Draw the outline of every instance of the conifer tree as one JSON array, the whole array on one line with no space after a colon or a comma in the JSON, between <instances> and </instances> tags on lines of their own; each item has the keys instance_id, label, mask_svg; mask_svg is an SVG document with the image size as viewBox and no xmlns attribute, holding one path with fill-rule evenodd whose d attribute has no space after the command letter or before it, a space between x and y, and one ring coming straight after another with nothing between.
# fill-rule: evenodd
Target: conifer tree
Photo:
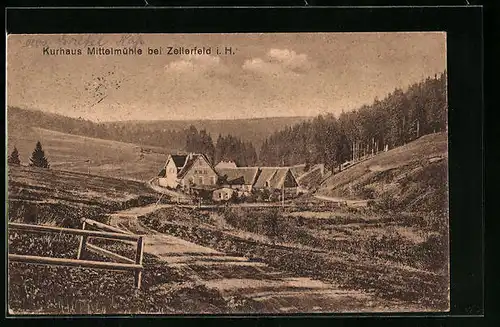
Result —
<instances>
[{"instance_id":1,"label":"conifer tree","mask_svg":"<svg viewBox=\"0 0 500 327\"><path fill-rule=\"evenodd\" d=\"M35 167L45 168L49 168L50 167L47 159L45 156L44 150L42 148L40 141L38 141L30 159L30 166Z\"/></svg>"},{"instance_id":2,"label":"conifer tree","mask_svg":"<svg viewBox=\"0 0 500 327\"><path fill-rule=\"evenodd\" d=\"M19 153L16 147L15 146L11 154L8 159L8 165L11 166L19 166L20 164Z\"/></svg>"}]
</instances>

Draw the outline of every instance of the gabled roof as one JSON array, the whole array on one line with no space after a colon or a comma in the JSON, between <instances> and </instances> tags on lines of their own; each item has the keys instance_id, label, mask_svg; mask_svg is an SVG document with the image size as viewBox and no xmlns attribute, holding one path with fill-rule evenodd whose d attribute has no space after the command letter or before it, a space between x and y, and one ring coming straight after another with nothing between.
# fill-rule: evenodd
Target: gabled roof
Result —
<instances>
[{"instance_id":1,"label":"gabled roof","mask_svg":"<svg viewBox=\"0 0 500 327\"><path fill-rule=\"evenodd\" d=\"M283 184L288 173L290 173L295 181L295 176L289 167L260 167L260 173L254 185L257 188L263 188L267 187L274 188L282 188Z\"/></svg>"},{"instance_id":2,"label":"gabled roof","mask_svg":"<svg viewBox=\"0 0 500 327\"><path fill-rule=\"evenodd\" d=\"M235 162L233 161L220 161L215 167L216 169L223 168L237 168L237 166Z\"/></svg>"},{"instance_id":3,"label":"gabled roof","mask_svg":"<svg viewBox=\"0 0 500 327\"><path fill-rule=\"evenodd\" d=\"M222 177L227 177L228 184L233 185L252 185L254 182L258 173L259 167L237 167L235 168L220 168L216 169L217 173Z\"/></svg>"},{"instance_id":4,"label":"gabled roof","mask_svg":"<svg viewBox=\"0 0 500 327\"><path fill-rule=\"evenodd\" d=\"M285 168L286 169L277 169L275 174L273 176L270 183L270 186L276 188L280 188L282 185L285 179L287 172L288 174L289 169Z\"/></svg>"},{"instance_id":5,"label":"gabled roof","mask_svg":"<svg viewBox=\"0 0 500 327\"><path fill-rule=\"evenodd\" d=\"M179 178L183 178L192 167L195 162L200 158L206 161L210 168L215 172L217 172L215 170L208 159L204 154L190 154L192 155L188 155L185 163L181 170L178 174L177 177Z\"/></svg>"},{"instance_id":6,"label":"gabled roof","mask_svg":"<svg viewBox=\"0 0 500 327\"><path fill-rule=\"evenodd\" d=\"M270 182L277 170L277 168L273 167L262 167L259 169L260 173L254 185L255 187L260 188L268 187L269 186L265 184L268 180L270 184Z\"/></svg>"},{"instance_id":7,"label":"gabled roof","mask_svg":"<svg viewBox=\"0 0 500 327\"><path fill-rule=\"evenodd\" d=\"M175 166L179 169L183 167L185 164L186 160L188 156L189 155L179 155L175 154L177 155L170 155L170 156L174 162Z\"/></svg>"},{"instance_id":8,"label":"gabled roof","mask_svg":"<svg viewBox=\"0 0 500 327\"><path fill-rule=\"evenodd\" d=\"M290 168L292 172L293 172L295 176L300 176L307 172L305 172L305 170L306 164L302 164L298 165L292 166Z\"/></svg>"}]
</instances>

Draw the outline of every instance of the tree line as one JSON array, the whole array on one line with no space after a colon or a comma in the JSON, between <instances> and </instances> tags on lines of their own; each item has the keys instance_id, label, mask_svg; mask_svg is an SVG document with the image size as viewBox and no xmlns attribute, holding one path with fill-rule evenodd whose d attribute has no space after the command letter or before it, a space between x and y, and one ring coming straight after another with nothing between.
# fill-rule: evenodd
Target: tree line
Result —
<instances>
[{"instance_id":1,"label":"tree line","mask_svg":"<svg viewBox=\"0 0 500 327\"><path fill-rule=\"evenodd\" d=\"M29 166L33 167L46 168L50 168L50 165L43 149L40 141L38 141L32 154L28 161L30 161ZM21 162L19 156L19 152L15 146L13 150L7 160L8 166L20 166Z\"/></svg>"},{"instance_id":2,"label":"tree line","mask_svg":"<svg viewBox=\"0 0 500 327\"><path fill-rule=\"evenodd\" d=\"M252 142L246 142L238 138L231 135L219 135L215 144L210 134L205 129L198 131L194 126L190 126L187 133L185 149L187 152L204 153L213 164L216 164L221 161L234 161L239 166L251 166L257 164L257 152Z\"/></svg>"},{"instance_id":3,"label":"tree line","mask_svg":"<svg viewBox=\"0 0 500 327\"><path fill-rule=\"evenodd\" d=\"M377 99L370 105L366 105L356 110L348 112L342 112L337 118L332 114L320 115L311 120L296 124L274 133L263 142L259 155L259 162L263 165L291 165L305 163L309 165L317 163L324 163L326 168L332 170L342 163L362 156L402 145L423 135L446 130L447 126L447 117L446 72L412 85L404 92L400 89L396 89L382 100Z\"/></svg>"}]
</instances>

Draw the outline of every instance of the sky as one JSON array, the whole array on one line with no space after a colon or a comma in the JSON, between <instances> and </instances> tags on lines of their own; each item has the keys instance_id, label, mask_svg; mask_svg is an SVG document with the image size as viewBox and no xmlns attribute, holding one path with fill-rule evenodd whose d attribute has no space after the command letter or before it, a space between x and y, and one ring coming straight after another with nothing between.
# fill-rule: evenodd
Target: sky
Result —
<instances>
[{"instance_id":1,"label":"sky","mask_svg":"<svg viewBox=\"0 0 500 327\"><path fill-rule=\"evenodd\" d=\"M396 88L404 89L414 83L446 70L446 34L439 32L423 32L392 33L276 33L254 34L175 34L39 35L9 35L7 42L7 105L34 109L97 121L138 120L228 119L289 116L311 116L352 110L373 102L376 97L382 99ZM134 47L143 51L142 55L94 55L86 53L89 46L120 49ZM212 49L210 54L168 54L168 48L195 48ZM81 49L82 55L51 55L49 50ZM148 54L148 49L162 49L162 55ZM231 52L223 53L226 47L231 48Z\"/></svg>"}]
</instances>

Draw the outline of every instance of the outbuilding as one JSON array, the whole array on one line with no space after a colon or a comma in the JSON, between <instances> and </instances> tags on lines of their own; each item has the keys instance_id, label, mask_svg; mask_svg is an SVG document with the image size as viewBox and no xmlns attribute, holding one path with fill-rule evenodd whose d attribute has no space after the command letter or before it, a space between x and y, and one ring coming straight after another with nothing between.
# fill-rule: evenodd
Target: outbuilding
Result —
<instances>
[{"instance_id":1,"label":"outbuilding","mask_svg":"<svg viewBox=\"0 0 500 327\"><path fill-rule=\"evenodd\" d=\"M213 191L212 195L212 199L217 202L224 201L228 201L232 197L235 190L231 188L227 187L222 187L224 188L220 188Z\"/></svg>"}]
</instances>

